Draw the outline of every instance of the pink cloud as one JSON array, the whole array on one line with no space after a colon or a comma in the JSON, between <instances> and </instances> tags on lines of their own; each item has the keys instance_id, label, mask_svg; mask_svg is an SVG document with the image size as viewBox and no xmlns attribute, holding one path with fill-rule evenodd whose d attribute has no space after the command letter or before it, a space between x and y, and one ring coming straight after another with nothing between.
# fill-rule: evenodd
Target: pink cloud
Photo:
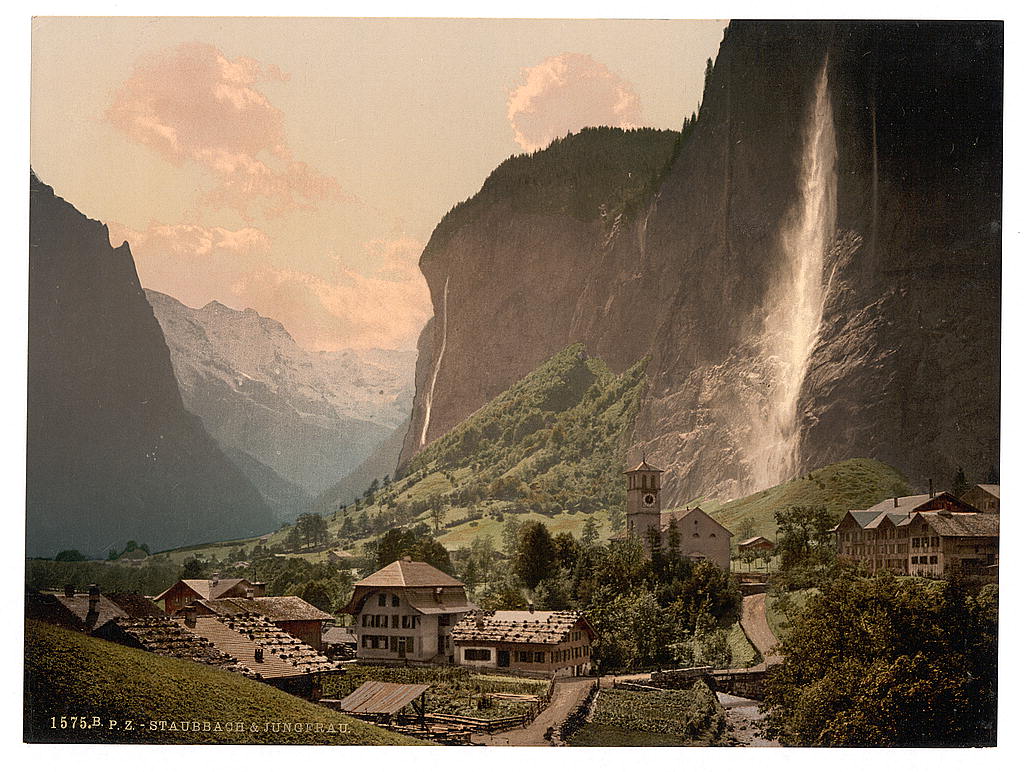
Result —
<instances>
[{"instance_id":1,"label":"pink cloud","mask_svg":"<svg viewBox=\"0 0 1024 772\"><path fill-rule=\"evenodd\" d=\"M115 93L105 117L136 142L148 147L178 166L191 161L208 171L218 183L208 198L211 205L232 208L248 218L253 206L261 206L268 217L296 209L312 209L317 202L343 197L337 181L292 158L286 140L283 115L256 86L262 81L287 80L287 76L273 65L265 71L257 61L243 56L232 60L210 44L182 44L138 64L131 75Z\"/></svg>"},{"instance_id":2,"label":"pink cloud","mask_svg":"<svg viewBox=\"0 0 1024 772\"><path fill-rule=\"evenodd\" d=\"M508 95L507 115L514 132L515 142L528 152L545 147L554 139L587 126L613 126L629 128L639 124L641 112L639 99L630 84L611 71L603 64L584 54L565 53L549 58L532 67L523 68L523 82Z\"/></svg>"},{"instance_id":3,"label":"pink cloud","mask_svg":"<svg viewBox=\"0 0 1024 772\"><path fill-rule=\"evenodd\" d=\"M144 231L135 230L118 223L112 223L108 225L110 242L115 247L127 240L135 256L167 256L192 260L230 255L251 256L268 254L270 250L270 238L259 229L248 227L232 231L224 228L187 224L170 225L151 222Z\"/></svg>"},{"instance_id":4,"label":"pink cloud","mask_svg":"<svg viewBox=\"0 0 1024 772\"><path fill-rule=\"evenodd\" d=\"M301 345L312 350L330 350L375 347L413 349L420 331L432 312L428 288L416 265L423 244L415 239L400 237L393 239L379 239L364 245L368 254L378 265L370 275L356 271L337 258L335 274L326 278L298 270L267 267L252 271L233 284L230 291L239 301L281 321Z\"/></svg>"}]
</instances>

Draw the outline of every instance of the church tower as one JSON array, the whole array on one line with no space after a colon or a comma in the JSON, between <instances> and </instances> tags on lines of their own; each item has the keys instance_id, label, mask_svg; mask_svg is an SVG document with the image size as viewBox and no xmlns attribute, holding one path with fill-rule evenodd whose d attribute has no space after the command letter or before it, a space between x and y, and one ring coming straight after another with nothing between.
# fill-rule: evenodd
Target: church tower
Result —
<instances>
[{"instance_id":1,"label":"church tower","mask_svg":"<svg viewBox=\"0 0 1024 772\"><path fill-rule=\"evenodd\" d=\"M649 465L645 458L637 467L625 471L627 479L626 516L628 533L645 542L649 528L653 527L660 535L661 521L661 506L660 495L662 470Z\"/></svg>"}]
</instances>

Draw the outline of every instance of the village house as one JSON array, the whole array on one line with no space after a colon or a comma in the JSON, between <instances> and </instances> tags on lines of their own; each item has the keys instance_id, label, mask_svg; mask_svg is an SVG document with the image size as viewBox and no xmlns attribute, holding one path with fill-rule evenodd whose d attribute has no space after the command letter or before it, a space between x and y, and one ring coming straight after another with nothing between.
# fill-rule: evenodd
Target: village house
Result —
<instances>
[{"instance_id":1,"label":"village house","mask_svg":"<svg viewBox=\"0 0 1024 772\"><path fill-rule=\"evenodd\" d=\"M980 512L990 514L1000 514L1000 486L996 484L977 484L970 489L960 497L962 501L974 507Z\"/></svg>"},{"instance_id":2,"label":"village house","mask_svg":"<svg viewBox=\"0 0 1024 772\"><path fill-rule=\"evenodd\" d=\"M102 626L113 619L150 617L163 615L161 609L144 596L131 593L101 594L98 585L92 584L85 593L76 592L74 585L67 585L62 593L28 591L26 599L26 616L65 628L88 633Z\"/></svg>"},{"instance_id":3,"label":"village house","mask_svg":"<svg viewBox=\"0 0 1024 772\"><path fill-rule=\"evenodd\" d=\"M946 491L934 495L924 494L886 499L868 510L849 510L835 528L837 553L841 559L861 566L872 574L885 570L896 574L940 577L952 572L967 574L981 574L993 572L998 560L999 515L979 512L977 508Z\"/></svg>"},{"instance_id":4,"label":"village house","mask_svg":"<svg viewBox=\"0 0 1024 772\"><path fill-rule=\"evenodd\" d=\"M515 671L542 676L582 676L590 673L592 646L597 637L594 629L579 611L536 611L531 608L526 611L475 611L466 615L452 631L456 664L476 668Z\"/></svg>"},{"instance_id":5,"label":"village house","mask_svg":"<svg viewBox=\"0 0 1024 772\"><path fill-rule=\"evenodd\" d=\"M648 556L651 554L652 540L663 549L670 549L675 541L679 554L694 561L709 561L728 573L730 566L730 540L733 534L699 507L683 512L662 512L660 495L662 470L649 465L645 458L639 465L626 471L627 483L626 517L627 525L626 535L617 538L635 537L640 540Z\"/></svg>"},{"instance_id":6,"label":"village house","mask_svg":"<svg viewBox=\"0 0 1024 772\"><path fill-rule=\"evenodd\" d=\"M410 662L445 664L455 661L451 632L464 614L477 608L467 598L464 584L425 562L413 561L407 557L390 564L356 583L351 600L340 610L353 616L357 660L390 663Z\"/></svg>"},{"instance_id":7,"label":"village house","mask_svg":"<svg viewBox=\"0 0 1024 772\"><path fill-rule=\"evenodd\" d=\"M738 542L737 547L739 553L771 552L775 547L775 543L762 536L754 536Z\"/></svg>"},{"instance_id":8,"label":"village house","mask_svg":"<svg viewBox=\"0 0 1024 772\"><path fill-rule=\"evenodd\" d=\"M322 611L297 596L263 596L251 598L238 598L230 597L213 600L195 600L176 612L174 616L183 616L191 611L200 616L232 617L247 615L255 615L265 619L316 650L323 650L322 633L324 624L333 620L333 616Z\"/></svg>"},{"instance_id":9,"label":"village house","mask_svg":"<svg viewBox=\"0 0 1024 772\"><path fill-rule=\"evenodd\" d=\"M166 614L172 614L191 602L201 600L216 600L224 598L257 598L265 595L265 582L251 582L243 578L221 578L215 574L211 579L182 579L154 598L154 602L163 602Z\"/></svg>"}]
</instances>

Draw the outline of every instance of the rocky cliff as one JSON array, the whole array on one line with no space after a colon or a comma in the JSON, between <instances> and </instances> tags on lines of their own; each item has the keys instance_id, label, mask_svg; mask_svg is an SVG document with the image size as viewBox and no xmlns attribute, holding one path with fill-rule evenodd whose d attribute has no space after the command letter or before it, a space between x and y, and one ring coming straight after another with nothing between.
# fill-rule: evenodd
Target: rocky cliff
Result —
<instances>
[{"instance_id":1,"label":"rocky cliff","mask_svg":"<svg viewBox=\"0 0 1024 772\"><path fill-rule=\"evenodd\" d=\"M252 309L235 310L215 301L195 310L164 294L150 290L145 291L166 337L174 370L186 408L201 418L210 434L225 448L246 454L257 463L239 464L273 505L276 513L291 516L306 510L314 495L336 483L367 458L407 417L412 397L413 352L380 350L321 352L305 352L278 321L262 316ZM289 491L281 486L282 480L302 490Z\"/></svg>"},{"instance_id":2,"label":"rocky cliff","mask_svg":"<svg viewBox=\"0 0 1024 772\"><path fill-rule=\"evenodd\" d=\"M734 22L728 29L708 80L698 120L684 132L667 175L650 174L651 187L623 191L624 182L591 191L604 199L591 209L525 211L515 203L532 189L510 184L496 194L489 179L476 199L453 210L438 226L420 261L434 298L435 317L421 335L416 398L402 463L565 344L578 341L619 371L647 355L649 389L633 430L633 447L666 468L666 504L677 504L697 495L739 496L845 457L874 457L903 470L914 484L950 479L957 465L979 480L998 462L1001 175L1002 27L996 24ZM582 146L585 132L568 139L592 165L614 155L616 171L642 173L606 148ZM518 163L544 166L546 150Z\"/></svg>"},{"instance_id":3,"label":"rocky cliff","mask_svg":"<svg viewBox=\"0 0 1024 772\"><path fill-rule=\"evenodd\" d=\"M81 214L32 175L30 212L27 497L27 555L48 555L66 547L105 557L108 549L132 539L155 549L266 532L276 525L258 492L182 404L164 337L140 285L128 244L111 249L106 226Z\"/></svg>"}]
</instances>

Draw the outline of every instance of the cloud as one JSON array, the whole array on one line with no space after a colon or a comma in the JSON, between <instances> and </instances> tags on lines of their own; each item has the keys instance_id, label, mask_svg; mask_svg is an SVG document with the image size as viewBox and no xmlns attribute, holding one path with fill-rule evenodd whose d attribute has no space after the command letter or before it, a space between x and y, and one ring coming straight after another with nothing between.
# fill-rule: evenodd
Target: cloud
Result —
<instances>
[{"instance_id":1,"label":"cloud","mask_svg":"<svg viewBox=\"0 0 1024 772\"><path fill-rule=\"evenodd\" d=\"M358 273L337 257L335 274L328 278L297 270L268 267L249 272L232 286L231 291L242 302L281 322L304 348L315 350L330 350L373 347L407 349L415 348L417 336L432 313L428 287L415 265L424 244L413 238L376 239L365 245L366 252L378 263L372 274Z\"/></svg>"},{"instance_id":2,"label":"cloud","mask_svg":"<svg viewBox=\"0 0 1024 772\"><path fill-rule=\"evenodd\" d=\"M135 230L118 223L109 223L110 243L115 247L128 240L134 255L162 256L196 260L230 255L251 256L268 254L270 250L270 238L259 229L248 227L232 231L224 228L187 224L168 225L152 221L144 231Z\"/></svg>"},{"instance_id":3,"label":"cloud","mask_svg":"<svg viewBox=\"0 0 1024 772\"><path fill-rule=\"evenodd\" d=\"M554 139L587 126L612 126L631 128L639 124L641 112L639 98L627 82L588 55L573 53L565 53L549 58L532 67L523 68L523 82L508 95L507 115L514 132L514 140L527 152L545 147Z\"/></svg>"},{"instance_id":4,"label":"cloud","mask_svg":"<svg viewBox=\"0 0 1024 772\"><path fill-rule=\"evenodd\" d=\"M289 77L272 65L265 72L257 61L243 56L232 60L210 44L181 44L137 64L131 76L118 88L106 113L107 119L134 141L148 147L176 165L194 162L211 174L217 183L208 197L208 204L232 209L249 218L254 207L262 206L265 215L271 216L297 209L314 209L316 202L344 197L336 180L293 158L285 137L283 113L256 87L262 81L285 81Z\"/></svg>"}]
</instances>

